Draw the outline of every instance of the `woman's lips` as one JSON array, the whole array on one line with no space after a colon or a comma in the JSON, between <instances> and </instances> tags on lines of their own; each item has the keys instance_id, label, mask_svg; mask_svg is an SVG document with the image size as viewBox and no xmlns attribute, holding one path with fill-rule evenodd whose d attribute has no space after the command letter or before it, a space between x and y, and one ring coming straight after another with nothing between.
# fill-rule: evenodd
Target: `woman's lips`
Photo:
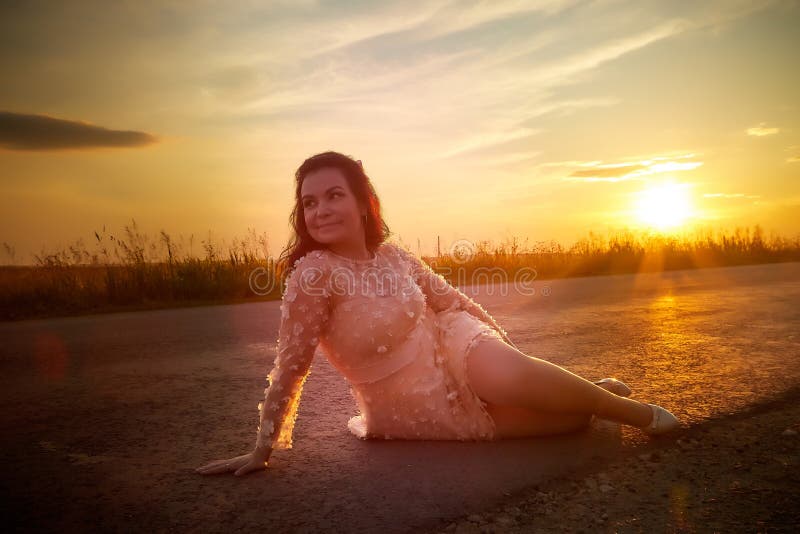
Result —
<instances>
[{"instance_id":1,"label":"woman's lips","mask_svg":"<svg viewBox=\"0 0 800 534\"><path fill-rule=\"evenodd\" d=\"M339 224L341 224L337 222L335 223L328 223L323 225L319 225L318 228L319 229L323 229L328 228Z\"/></svg>"}]
</instances>

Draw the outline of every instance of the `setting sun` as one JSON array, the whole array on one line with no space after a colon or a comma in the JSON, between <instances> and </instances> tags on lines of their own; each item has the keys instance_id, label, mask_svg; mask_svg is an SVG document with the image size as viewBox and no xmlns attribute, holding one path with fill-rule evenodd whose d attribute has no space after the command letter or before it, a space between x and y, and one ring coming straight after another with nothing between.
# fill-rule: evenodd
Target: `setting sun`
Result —
<instances>
[{"instance_id":1,"label":"setting sun","mask_svg":"<svg viewBox=\"0 0 800 534\"><path fill-rule=\"evenodd\" d=\"M660 229L672 228L685 223L692 213L692 205L686 184L667 183L653 186L639 193L636 202L636 210L639 221Z\"/></svg>"}]
</instances>

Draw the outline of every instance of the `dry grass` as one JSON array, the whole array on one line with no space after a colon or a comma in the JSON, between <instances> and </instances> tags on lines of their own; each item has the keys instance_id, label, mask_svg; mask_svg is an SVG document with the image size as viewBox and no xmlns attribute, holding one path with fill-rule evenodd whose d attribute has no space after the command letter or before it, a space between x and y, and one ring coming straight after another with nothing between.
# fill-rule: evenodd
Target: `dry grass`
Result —
<instances>
[{"instance_id":1,"label":"dry grass","mask_svg":"<svg viewBox=\"0 0 800 534\"><path fill-rule=\"evenodd\" d=\"M773 234L767 239L759 225L752 228L738 228L733 231L698 230L680 235L668 235L651 232L624 231L602 236L591 232L568 249L553 241L529 244L529 240L510 239L497 245L487 242L475 243L466 261L453 254L444 254L429 261L432 267L459 285L480 279L476 272L489 273L493 270L501 272L510 280L522 269L533 270L537 279L544 279L619 274L795 261L800 260L800 234L792 239Z\"/></svg>"},{"instance_id":2,"label":"dry grass","mask_svg":"<svg viewBox=\"0 0 800 534\"><path fill-rule=\"evenodd\" d=\"M0 266L0 320L170 306L280 298L280 285L259 280L261 284L275 286L274 290L263 296L257 295L250 289L249 276L259 266L272 276L274 272L273 259L269 256L267 237L250 230L244 239L236 239L224 249L210 236L200 242L202 257L194 254L194 238L175 240L162 229L156 241L141 233L134 220L131 225L125 226L122 236L108 235L105 230L94 233L95 243L91 251L81 239L65 249L54 253L43 252L35 256L35 266Z\"/></svg>"},{"instance_id":3,"label":"dry grass","mask_svg":"<svg viewBox=\"0 0 800 534\"><path fill-rule=\"evenodd\" d=\"M81 239L60 252L36 254L34 266L0 266L0 320L5 320L200 304L279 299L282 285L276 277L267 237L250 229L244 239L234 239L230 245L218 245L211 235L199 244L202 255L196 255L194 238L175 240L163 230L155 240L141 233L134 220L119 236L108 235L105 230L95 233L91 250ZM628 231L606 236L591 233L567 249L554 241L531 243L514 238L496 244L486 241L472 244L467 259L448 254L425 259L436 269L458 285L481 279L474 274L489 271L511 280L522 270L533 271L537 279L598 275L792 261L800 261L800 236L790 239L775 235L765 238L760 226L727 232L706 230L689 235L674 236ZM258 282L273 289L265 294L257 294L250 287L250 276L258 267L267 274ZM4 243L5 255L13 259L13 246Z\"/></svg>"}]
</instances>

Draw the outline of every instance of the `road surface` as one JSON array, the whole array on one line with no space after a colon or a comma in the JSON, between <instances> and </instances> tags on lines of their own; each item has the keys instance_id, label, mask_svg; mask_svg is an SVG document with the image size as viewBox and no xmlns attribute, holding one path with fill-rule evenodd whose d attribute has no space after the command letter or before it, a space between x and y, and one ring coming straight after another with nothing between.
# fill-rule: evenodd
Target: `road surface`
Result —
<instances>
[{"instance_id":1,"label":"road surface","mask_svg":"<svg viewBox=\"0 0 800 534\"><path fill-rule=\"evenodd\" d=\"M344 379L318 353L302 399L292 449L274 451L268 470L241 477L196 475L194 467L250 451L255 440L257 409L271 365L280 314L277 302L271 302L0 323L0 385L2 445L5 465L0 492L14 523L24 529L86 529L229 532L237 529L281 532L318 530L408 532L491 506L517 490L598 460L630 452L653 439L632 428L596 420L590 429L573 435L479 443L416 441L363 441L350 434L345 424L357 410ZM800 385L800 263L536 281L533 295L497 287L463 288L495 316L523 352L549 360L587 378L618 377L633 387L635 398L663 405L689 424L720 418Z\"/></svg>"}]
</instances>

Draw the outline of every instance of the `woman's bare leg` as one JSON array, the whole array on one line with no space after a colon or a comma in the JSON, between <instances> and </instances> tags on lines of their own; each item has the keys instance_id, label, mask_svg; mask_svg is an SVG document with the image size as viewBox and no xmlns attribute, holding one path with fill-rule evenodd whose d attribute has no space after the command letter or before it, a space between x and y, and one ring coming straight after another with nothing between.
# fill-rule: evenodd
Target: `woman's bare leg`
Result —
<instances>
[{"instance_id":1,"label":"woman's bare leg","mask_svg":"<svg viewBox=\"0 0 800 534\"><path fill-rule=\"evenodd\" d=\"M487 338L478 342L467 356L467 369L468 377L477 395L487 403L503 406L513 406L539 412L549 412L590 415L594 414L601 418L640 427L646 426L652 419L652 412L648 405L635 400L618 396L553 363L524 354L499 339Z\"/></svg>"}]
</instances>

